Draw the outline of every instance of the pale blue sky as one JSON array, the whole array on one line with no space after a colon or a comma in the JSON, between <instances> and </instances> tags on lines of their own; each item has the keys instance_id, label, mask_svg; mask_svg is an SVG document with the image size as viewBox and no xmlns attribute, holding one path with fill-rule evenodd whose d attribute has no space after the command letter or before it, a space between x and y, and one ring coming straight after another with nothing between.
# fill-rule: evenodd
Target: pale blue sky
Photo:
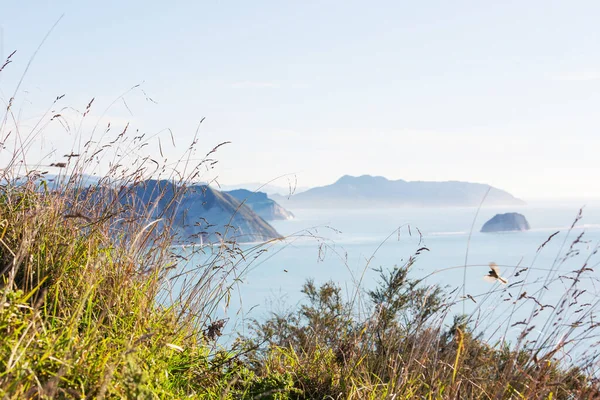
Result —
<instances>
[{"instance_id":1,"label":"pale blue sky","mask_svg":"<svg viewBox=\"0 0 600 400\"><path fill-rule=\"evenodd\" d=\"M559 197L600 197L598 150L600 145L600 2L594 1L293 1L146 1L20 1L0 0L0 26L3 30L3 56L16 49L15 62L0 75L0 95L9 98L30 56L54 22L65 14L34 61L18 96L23 123L32 120L60 94L67 93L63 103L82 110L92 96L97 98L96 115L122 93L138 82L158 104L145 101L141 91L126 96L132 115L119 102L105 117L152 133L171 127L178 145L175 149L164 148L170 157L177 157L190 141L200 118L207 117L200 134L205 150L226 139L234 142L217 153L220 163L214 173L223 184L267 181L280 175L296 173L300 187L327 184L345 174L373 174L409 180L462 180L489 183L524 198ZM74 139L49 128L49 136L40 146L68 152Z\"/></svg>"}]
</instances>

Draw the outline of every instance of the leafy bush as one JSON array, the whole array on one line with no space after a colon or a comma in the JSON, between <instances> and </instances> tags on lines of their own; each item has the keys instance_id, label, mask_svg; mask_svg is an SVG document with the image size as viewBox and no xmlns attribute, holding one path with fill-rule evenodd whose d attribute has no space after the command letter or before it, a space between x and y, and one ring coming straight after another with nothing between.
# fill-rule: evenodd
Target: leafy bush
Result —
<instances>
[{"instance_id":1,"label":"leafy bush","mask_svg":"<svg viewBox=\"0 0 600 400\"><path fill-rule=\"evenodd\" d=\"M354 296L344 302L341 288L331 281L317 287L310 279L303 288L307 303L286 315L273 314L264 321L253 321L255 351L247 357L258 374L267 375L273 371L289 373L293 377L294 385L303 395L293 398L373 398L469 398L478 399L501 398L597 398L600 394L600 386L594 376L575 365L567 365L552 356L557 352L545 352L541 347L516 349L507 344L492 346L475 334L466 315L454 316L452 324L444 329L450 306L449 296L440 287L409 278L410 268L416 260L412 257L406 265L388 271L380 270L380 281L376 288L365 293L370 301L365 313L356 309Z\"/></svg>"}]
</instances>

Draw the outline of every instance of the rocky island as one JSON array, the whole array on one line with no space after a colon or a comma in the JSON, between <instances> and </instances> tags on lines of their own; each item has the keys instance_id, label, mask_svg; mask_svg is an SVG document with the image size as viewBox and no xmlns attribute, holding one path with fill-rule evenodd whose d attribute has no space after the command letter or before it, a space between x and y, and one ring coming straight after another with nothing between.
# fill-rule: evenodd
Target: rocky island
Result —
<instances>
[{"instance_id":1,"label":"rocky island","mask_svg":"<svg viewBox=\"0 0 600 400\"><path fill-rule=\"evenodd\" d=\"M133 216L157 221L156 226L158 230L168 229L173 237L174 242L183 244L219 242L221 240L235 241L239 243L265 241L282 237L273 227L248 206L229 194L201 184L181 186L167 180L149 179L132 186L123 186L119 189L111 186L91 186L86 188L79 195L80 200L87 197L99 209L104 209L117 202Z\"/></svg>"},{"instance_id":2,"label":"rocky island","mask_svg":"<svg viewBox=\"0 0 600 400\"><path fill-rule=\"evenodd\" d=\"M221 239L232 240L239 242L251 242L268 240L281 237L274 228L247 206L229 194L214 189L206 185L193 185L185 187L181 187L164 180L147 180L144 185L136 187L136 194L145 206L154 210L155 217L162 216L167 216L174 221L173 227L178 235L185 240L201 237L203 241L215 242Z\"/></svg>"},{"instance_id":3,"label":"rocky island","mask_svg":"<svg viewBox=\"0 0 600 400\"><path fill-rule=\"evenodd\" d=\"M511 213L497 214L485 223L481 229L481 232L486 233L496 232L515 231L525 231L530 229L530 226L524 215L517 213Z\"/></svg>"}]
</instances>

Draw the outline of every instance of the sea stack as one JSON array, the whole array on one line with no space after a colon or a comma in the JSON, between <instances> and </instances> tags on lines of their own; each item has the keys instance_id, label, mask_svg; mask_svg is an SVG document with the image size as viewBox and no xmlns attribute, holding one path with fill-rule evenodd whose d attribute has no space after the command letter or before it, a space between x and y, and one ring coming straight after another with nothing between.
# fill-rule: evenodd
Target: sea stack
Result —
<instances>
[{"instance_id":1,"label":"sea stack","mask_svg":"<svg viewBox=\"0 0 600 400\"><path fill-rule=\"evenodd\" d=\"M507 213L503 214L497 214L492 218L485 223L481 229L481 232L485 233L496 232L519 231L525 231L530 229L530 226L524 215L517 213Z\"/></svg>"}]
</instances>

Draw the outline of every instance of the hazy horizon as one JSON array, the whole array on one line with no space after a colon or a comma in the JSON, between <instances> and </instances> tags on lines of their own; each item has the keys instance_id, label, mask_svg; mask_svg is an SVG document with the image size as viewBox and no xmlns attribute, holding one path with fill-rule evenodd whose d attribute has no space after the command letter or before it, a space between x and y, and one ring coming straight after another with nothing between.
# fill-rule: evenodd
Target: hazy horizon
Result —
<instances>
[{"instance_id":1,"label":"hazy horizon","mask_svg":"<svg viewBox=\"0 0 600 400\"><path fill-rule=\"evenodd\" d=\"M218 185L215 183L211 184L224 191L240 188L251 190L260 191L271 194L288 195L290 187L283 184L287 181L281 181L280 185L277 181L269 183L253 182L229 183L224 183L219 181ZM547 203L551 205L555 205L559 203L571 206L585 207L588 203L593 204L600 204L600 196L594 197L587 196L577 197L571 197L567 196L561 197L520 197L509 191L507 192L515 196L515 197L528 203L533 203L538 205ZM341 176L331 182L320 185L310 186L293 186L294 183L292 179L292 194L298 194L316 187L326 186L335 183ZM485 182L468 182L471 183L488 184ZM422 180L407 181L408 182L424 181ZM495 188L506 191L506 190L500 187ZM392 181L397 179L388 179Z\"/></svg>"},{"instance_id":2,"label":"hazy horizon","mask_svg":"<svg viewBox=\"0 0 600 400\"><path fill-rule=\"evenodd\" d=\"M116 132L127 124L161 140L165 159L176 160L188 148L201 118L206 118L198 130L203 154L220 142L232 141L215 154L220 163L203 178L230 185L248 182L267 182L280 176L289 176L299 188L331 184L344 175L379 175L394 180L446 181L451 180L486 183L522 199L591 200L600 199L600 185L595 184L600 171L594 152L600 146L600 89L600 30L595 17L600 11L600 3L589 1L570 3L540 1L502 3L443 2L405 3L382 1L378 7L355 1L285 3L269 1L235 4L213 1L173 3L168 9L162 2L135 0L127 3L112 1L95 4L61 1L37 4L11 3L4 6L0 21L0 64L15 49L12 61L0 74L0 101L8 104L33 54L53 25L62 17L35 57L14 100L15 117L25 135L59 95L67 94L57 105L82 110L95 97L89 120L78 128L76 113L63 109L71 129L54 122L44 127L45 136L30 149L30 161L50 164L81 145L96 125L103 127L110 121ZM143 86L119 97L140 82ZM171 146L171 132L177 146Z\"/></svg>"}]
</instances>

